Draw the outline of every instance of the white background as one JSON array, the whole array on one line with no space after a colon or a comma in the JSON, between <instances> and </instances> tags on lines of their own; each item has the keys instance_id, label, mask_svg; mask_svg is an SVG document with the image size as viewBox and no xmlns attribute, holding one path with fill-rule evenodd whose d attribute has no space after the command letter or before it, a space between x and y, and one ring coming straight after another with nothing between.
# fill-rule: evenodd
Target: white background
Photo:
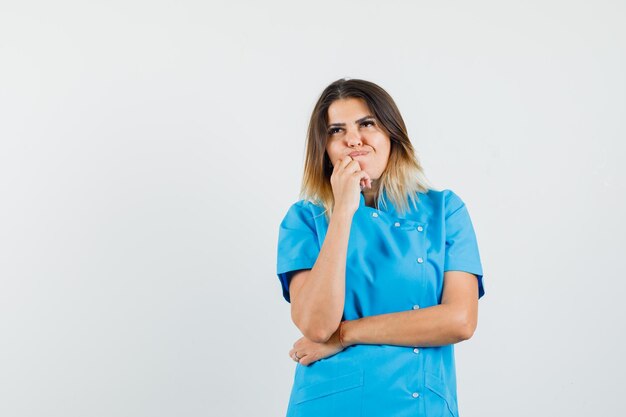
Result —
<instances>
[{"instance_id":1,"label":"white background","mask_svg":"<svg viewBox=\"0 0 626 417\"><path fill-rule=\"evenodd\" d=\"M473 338L456 346L460 417L509 416L621 416L625 366L623 353L625 221L626 57L626 4L622 1L414 1L218 2L194 1L1 1L0 9L0 414L4 417L41 416L283 416L286 410L295 364L287 355L299 334L292 322L275 273L278 224L299 192L307 124L314 103L325 86L341 77L362 78L383 86L397 102L429 179L437 188L451 188L466 202L477 234L484 269L486 296L480 300L479 326Z\"/></svg>"}]
</instances>

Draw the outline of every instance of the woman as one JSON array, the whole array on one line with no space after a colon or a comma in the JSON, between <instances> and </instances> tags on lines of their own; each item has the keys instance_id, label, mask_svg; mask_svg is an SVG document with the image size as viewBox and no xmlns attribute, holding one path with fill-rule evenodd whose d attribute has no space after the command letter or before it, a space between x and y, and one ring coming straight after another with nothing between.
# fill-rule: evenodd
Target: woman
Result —
<instances>
[{"instance_id":1,"label":"woman","mask_svg":"<svg viewBox=\"0 0 626 417\"><path fill-rule=\"evenodd\" d=\"M292 205L281 223L279 232L277 270L285 299L290 302L292 319L303 335L288 353L297 363L287 416L429 416L458 416L454 351L454 344L471 338L477 324L478 299L484 294L481 262L472 224L465 203L451 190L438 191L429 187L408 136L404 122L393 100L384 89L371 82L355 79L339 79L325 89L314 108L309 125L301 199Z\"/></svg>"}]
</instances>

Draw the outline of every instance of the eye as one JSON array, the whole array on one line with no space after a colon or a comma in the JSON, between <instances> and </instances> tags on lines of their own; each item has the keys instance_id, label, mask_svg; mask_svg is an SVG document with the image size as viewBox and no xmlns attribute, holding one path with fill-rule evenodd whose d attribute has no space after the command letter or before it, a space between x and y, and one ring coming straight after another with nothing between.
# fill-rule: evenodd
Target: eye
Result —
<instances>
[{"instance_id":1,"label":"eye","mask_svg":"<svg viewBox=\"0 0 626 417\"><path fill-rule=\"evenodd\" d=\"M329 135L332 135L341 129L342 128L331 128L328 132Z\"/></svg>"},{"instance_id":2,"label":"eye","mask_svg":"<svg viewBox=\"0 0 626 417\"><path fill-rule=\"evenodd\" d=\"M363 126L373 125L372 126L375 124L373 120L367 120L363 122L360 124Z\"/></svg>"}]
</instances>

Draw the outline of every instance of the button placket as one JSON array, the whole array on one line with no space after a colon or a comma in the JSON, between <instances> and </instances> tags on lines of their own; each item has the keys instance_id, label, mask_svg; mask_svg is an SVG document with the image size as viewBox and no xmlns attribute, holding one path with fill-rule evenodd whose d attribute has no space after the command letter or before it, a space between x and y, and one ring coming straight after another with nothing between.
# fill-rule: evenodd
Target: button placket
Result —
<instances>
[{"instance_id":1,"label":"button placket","mask_svg":"<svg viewBox=\"0 0 626 417\"><path fill-rule=\"evenodd\" d=\"M394 221L392 228L409 232L418 233L412 237L418 240L416 246L417 250L425 251L426 247L425 238L425 223L419 223L413 220L401 219L398 221ZM420 362L420 349L413 346L411 354L416 355L414 358ZM421 266L424 266L425 253L418 253L417 263ZM420 395L419 391L415 391L411 393L412 399L418 399ZM412 310L416 310L421 307L417 304L412 305ZM421 268L421 275L423 275L423 268Z\"/></svg>"}]
</instances>

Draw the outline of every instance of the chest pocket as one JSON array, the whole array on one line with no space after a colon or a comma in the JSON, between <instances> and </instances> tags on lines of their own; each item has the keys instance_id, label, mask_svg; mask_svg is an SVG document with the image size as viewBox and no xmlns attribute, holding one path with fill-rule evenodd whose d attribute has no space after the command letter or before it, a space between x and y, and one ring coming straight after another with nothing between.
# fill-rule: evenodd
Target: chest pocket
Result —
<instances>
[{"instance_id":1,"label":"chest pocket","mask_svg":"<svg viewBox=\"0 0 626 417\"><path fill-rule=\"evenodd\" d=\"M410 275L414 277L420 277L423 264L426 263L427 257L426 232L426 223L402 219L392 219L387 227L387 233L383 233L384 244L389 248L388 260L388 264L399 263L408 271L414 271Z\"/></svg>"},{"instance_id":2,"label":"chest pocket","mask_svg":"<svg viewBox=\"0 0 626 417\"><path fill-rule=\"evenodd\" d=\"M395 240L392 238L402 239L400 233L405 234L408 240L407 247L417 256L421 256L425 258L426 254L426 239L427 223L423 222L419 222L412 220L398 219L392 222L390 241Z\"/></svg>"}]
</instances>

